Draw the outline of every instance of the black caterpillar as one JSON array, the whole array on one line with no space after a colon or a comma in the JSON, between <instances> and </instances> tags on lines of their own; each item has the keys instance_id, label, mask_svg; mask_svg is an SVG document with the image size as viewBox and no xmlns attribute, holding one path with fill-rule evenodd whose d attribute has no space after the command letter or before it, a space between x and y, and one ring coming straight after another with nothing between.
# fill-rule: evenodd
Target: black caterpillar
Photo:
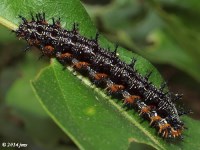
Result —
<instances>
[{"instance_id":1,"label":"black caterpillar","mask_svg":"<svg viewBox=\"0 0 200 150\"><path fill-rule=\"evenodd\" d=\"M151 75L150 73L144 77L139 74L134 68L136 60L134 58L131 64L127 64L119 59L117 56L117 46L114 52L110 52L106 49L101 47L98 43L98 33L95 39L89 39L79 34L77 24L74 24L72 31L61 28L60 19L55 21L54 18L52 24L47 23L45 19L45 14L38 13L35 17L31 15L33 20L29 21L20 15L20 17L23 21L15 32L18 37L26 40L29 45L26 50L32 46L36 46L41 51L43 55L52 58L56 58L63 66L69 65L79 72L83 75L88 77L96 86L107 89L109 95L122 100L127 108L138 110L140 115L144 118L150 121L150 124L157 129L160 135L165 138L183 138L182 133L185 127L183 122L180 120L180 116L186 113L182 109L178 110L173 102L181 99L181 95L163 91L165 85L162 85L160 90L147 80Z\"/></svg>"}]
</instances>

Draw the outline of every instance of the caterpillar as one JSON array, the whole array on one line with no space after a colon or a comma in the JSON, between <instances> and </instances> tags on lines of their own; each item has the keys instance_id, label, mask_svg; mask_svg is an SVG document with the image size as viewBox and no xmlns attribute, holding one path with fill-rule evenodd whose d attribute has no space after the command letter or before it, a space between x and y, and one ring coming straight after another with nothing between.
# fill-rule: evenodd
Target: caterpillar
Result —
<instances>
[{"instance_id":1,"label":"caterpillar","mask_svg":"<svg viewBox=\"0 0 200 150\"><path fill-rule=\"evenodd\" d=\"M180 118L181 115L186 114L182 109L178 110L174 102L181 99L182 95L178 94L174 94L171 92L164 92L165 84L158 88L149 81L148 80L152 72L143 77L134 67L137 60L133 58L132 63L127 64L120 59L117 55L117 45L114 52L110 52L105 48L101 47L98 41L99 34L97 33L95 39L90 39L79 34L78 24L74 23L72 30L62 29L60 19L56 20L52 19L52 24L48 23L45 18L45 13L39 13L34 16L32 13L30 22L25 18L21 16L22 21L17 30L14 31L18 38L26 40L29 45L26 50L33 46L37 47L43 55L51 58L55 58L64 66L70 66L84 76L87 76L97 87L106 89L108 95L116 97L122 101L125 107L138 111L140 116L149 121L151 126L155 127L161 137L168 139L175 138L183 138L182 131L186 128L183 122Z\"/></svg>"}]
</instances>

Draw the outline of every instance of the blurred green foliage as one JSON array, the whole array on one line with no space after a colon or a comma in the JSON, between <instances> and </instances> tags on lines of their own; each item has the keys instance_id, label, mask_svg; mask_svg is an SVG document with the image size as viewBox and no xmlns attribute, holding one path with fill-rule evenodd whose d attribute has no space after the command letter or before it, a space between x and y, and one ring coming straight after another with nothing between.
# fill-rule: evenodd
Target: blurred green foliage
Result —
<instances>
[{"instance_id":1,"label":"blurred green foliage","mask_svg":"<svg viewBox=\"0 0 200 150\"><path fill-rule=\"evenodd\" d=\"M169 64L185 72L194 78L198 82L200 82L200 50L199 46L200 40L200 31L199 27L200 23L200 3L196 0L150 0L146 1L142 0L123 0L125 1L118 0L114 0L106 5L95 5L97 6L85 5L89 13L104 34L108 37L113 41L117 41L129 49L134 51L142 55L151 61L156 63L163 64Z\"/></svg>"}]
</instances>

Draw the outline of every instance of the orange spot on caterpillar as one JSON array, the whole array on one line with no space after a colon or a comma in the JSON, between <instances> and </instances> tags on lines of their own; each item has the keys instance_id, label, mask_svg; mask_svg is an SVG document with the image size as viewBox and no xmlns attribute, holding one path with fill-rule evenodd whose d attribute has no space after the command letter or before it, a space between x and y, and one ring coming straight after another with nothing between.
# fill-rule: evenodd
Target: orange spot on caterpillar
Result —
<instances>
[{"instance_id":1,"label":"orange spot on caterpillar","mask_svg":"<svg viewBox=\"0 0 200 150\"><path fill-rule=\"evenodd\" d=\"M57 57L62 59L69 58L73 55L69 53L64 53L62 54L57 56Z\"/></svg>"},{"instance_id":2,"label":"orange spot on caterpillar","mask_svg":"<svg viewBox=\"0 0 200 150\"><path fill-rule=\"evenodd\" d=\"M171 127L170 124L166 123L165 124L159 125L159 133L161 133L165 130L167 130L167 128Z\"/></svg>"},{"instance_id":3,"label":"orange spot on caterpillar","mask_svg":"<svg viewBox=\"0 0 200 150\"><path fill-rule=\"evenodd\" d=\"M89 63L85 62L76 62L78 63L74 63L73 66L74 67L77 69L83 69L90 65Z\"/></svg>"},{"instance_id":4,"label":"orange spot on caterpillar","mask_svg":"<svg viewBox=\"0 0 200 150\"><path fill-rule=\"evenodd\" d=\"M174 130L172 127L171 129L171 133L174 138L180 136L182 134L182 130L178 129L180 130Z\"/></svg>"},{"instance_id":5,"label":"orange spot on caterpillar","mask_svg":"<svg viewBox=\"0 0 200 150\"><path fill-rule=\"evenodd\" d=\"M48 45L44 47L44 49L50 52L51 52L55 49L53 48L55 47Z\"/></svg>"},{"instance_id":6,"label":"orange spot on caterpillar","mask_svg":"<svg viewBox=\"0 0 200 150\"><path fill-rule=\"evenodd\" d=\"M154 116L150 118L151 122L150 120L150 125L154 123L155 122L160 121L162 118L159 116Z\"/></svg>"},{"instance_id":7,"label":"orange spot on caterpillar","mask_svg":"<svg viewBox=\"0 0 200 150\"><path fill-rule=\"evenodd\" d=\"M36 39L30 39L27 41L29 45L33 46L33 45L37 47L40 43L40 41Z\"/></svg>"},{"instance_id":8,"label":"orange spot on caterpillar","mask_svg":"<svg viewBox=\"0 0 200 150\"><path fill-rule=\"evenodd\" d=\"M109 90L110 91L114 93L124 89L125 87L123 85L113 84L107 87Z\"/></svg>"},{"instance_id":9,"label":"orange spot on caterpillar","mask_svg":"<svg viewBox=\"0 0 200 150\"><path fill-rule=\"evenodd\" d=\"M146 114L150 112L151 108L150 106L145 106L147 107L142 107L142 109L140 111L139 115Z\"/></svg>"},{"instance_id":10,"label":"orange spot on caterpillar","mask_svg":"<svg viewBox=\"0 0 200 150\"><path fill-rule=\"evenodd\" d=\"M94 77L96 80L100 80L108 77L108 75L103 73L96 73L94 76Z\"/></svg>"},{"instance_id":11,"label":"orange spot on caterpillar","mask_svg":"<svg viewBox=\"0 0 200 150\"><path fill-rule=\"evenodd\" d=\"M45 20L43 20L42 22L41 20L41 24L46 25L48 25L48 22Z\"/></svg>"},{"instance_id":12,"label":"orange spot on caterpillar","mask_svg":"<svg viewBox=\"0 0 200 150\"><path fill-rule=\"evenodd\" d=\"M54 48L54 47L50 45L46 45L42 50L43 53L49 56L51 56L53 54Z\"/></svg>"},{"instance_id":13,"label":"orange spot on caterpillar","mask_svg":"<svg viewBox=\"0 0 200 150\"><path fill-rule=\"evenodd\" d=\"M140 96L132 95L130 96L128 96L124 98L124 103L127 104L134 104L135 100L137 99L141 99L141 97Z\"/></svg>"}]
</instances>

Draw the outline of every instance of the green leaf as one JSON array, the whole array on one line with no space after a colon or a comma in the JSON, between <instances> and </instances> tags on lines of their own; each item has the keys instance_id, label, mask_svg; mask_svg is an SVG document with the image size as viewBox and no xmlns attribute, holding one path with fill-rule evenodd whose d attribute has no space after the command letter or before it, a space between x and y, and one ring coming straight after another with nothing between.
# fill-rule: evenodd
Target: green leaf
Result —
<instances>
[{"instance_id":1,"label":"green leaf","mask_svg":"<svg viewBox=\"0 0 200 150\"><path fill-rule=\"evenodd\" d=\"M80 148L85 149L127 149L131 141L139 141L153 146L157 148L164 149L160 142L158 137L154 134L154 130L148 127L147 122L140 124L141 120L136 112L133 115L133 111L127 112L122 108L121 104L117 104L100 90L96 88L85 78L79 75L74 76L70 71L61 71L62 67L57 61L53 61L50 66L42 71L33 83L33 87L39 98L41 103L45 109L54 120L73 140ZM131 117L134 115L135 118Z\"/></svg>"},{"instance_id":2,"label":"green leaf","mask_svg":"<svg viewBox=\"0 0 200 150\"><path fill-rule=\"evenodd\" d=\"M146 144L158 149L178 149L182 148L187 149L194 149L200 146L197 139L200 131L198 130L199 122L193 120L186 117L186 122L189 126L189 130L184 132L187 136L183 142L175 143L169 143L159 137L154 128L149 127L148 122L141 119L138 115L138 113L133 111L134 110L127 111L122 108L122 103L114 100L109 97L101 90L93 86L86 78L79 75L78 74L74 76L70 67L67 68L70 70L62 71L62 66L53 59L50 66L44 69L32 83L34 91L43 107L64 132L70 136L73 141L77 144L80 149L125 149L132 148L131 142ZM46 13L48 21L53 17L61 17L63 26L65 28L70 29L75 21L80 25L80 34L89 37L94 37L96 33L96 30L87 13L78 0L62 0L58 1L48 0L43 1L41 0L18 1L4 0L0 2L0 22L11 29L15 29L14 24L18 24L19 20L17 17L18 14L22 15L28 18L30 17L29 12L34 12L34 13L43 11ZM153 74L150 79L158 87L163 80L163 79L154 67L147 61L141 57L126 50L119 47L119 57L124 61L130 63L132 57L136 57L137 59L136 69L143 75L147 72L153 70ZM102 35L99 42L102 47L112 46ZM9 21L5 23L5 19Z\"/></svg>"}]
</instances>

